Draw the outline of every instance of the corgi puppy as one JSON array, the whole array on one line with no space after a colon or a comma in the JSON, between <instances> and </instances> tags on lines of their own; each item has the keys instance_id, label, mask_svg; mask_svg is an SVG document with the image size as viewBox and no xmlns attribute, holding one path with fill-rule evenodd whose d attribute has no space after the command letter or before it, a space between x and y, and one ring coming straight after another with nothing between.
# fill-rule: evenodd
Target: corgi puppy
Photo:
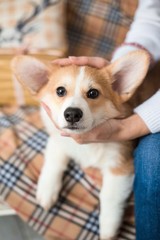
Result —
<instances>
[{"instance_id":1,"label":"corgi puppy","mask_svg":"<svg viewBox=\"0 0 160 240\"><path fill-rule=\"evenodd\" d=\"M132 142L113 142L95 143L80 145L70 138L65 138L60 135L61 130L70 133L80 134L88 131L111 118L124 118L132 114L132 110L127 103L137 89L141 84L147 72L150 60L148 54L144 51L136 51L126 55L118 60L100 69L84 66L83 67L72 65L62 67L58 65L48 64L44 63L39 60L29 56L18 56L13 59L12 64L12 70L18 80L29 89L32 94L48 109L50 117L42 108L42 117L45 125L50 135L45 153L45 161L38 181L37 194L37 201L43 208L48 209L56 201L62 185L62 176L70 159L73 159L84 168L93 167L100 169L103 179L100 195L100 239L111 240L116 236L121 223L126 201L131 193L134 179L133 162L133 146Z\"/></svg>"}]
</instances>

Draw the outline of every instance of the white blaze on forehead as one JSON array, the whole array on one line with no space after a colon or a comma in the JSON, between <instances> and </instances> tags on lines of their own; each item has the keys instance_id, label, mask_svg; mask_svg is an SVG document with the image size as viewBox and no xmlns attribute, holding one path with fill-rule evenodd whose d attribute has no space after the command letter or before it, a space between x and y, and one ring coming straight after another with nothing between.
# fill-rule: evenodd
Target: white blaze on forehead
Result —
<instances>
[{"instance_id":1,"label":"white blaze on forehead","mask_svg":"<svg viewBox=\"0 0 160 240\"><path fill-rule=\"evenodd\" d=\"M81 67L80 66L80 70L76 80L75 93L75 95L81 95L81 86L85 76L85 66Z\"/></svg>"}]
</instances>

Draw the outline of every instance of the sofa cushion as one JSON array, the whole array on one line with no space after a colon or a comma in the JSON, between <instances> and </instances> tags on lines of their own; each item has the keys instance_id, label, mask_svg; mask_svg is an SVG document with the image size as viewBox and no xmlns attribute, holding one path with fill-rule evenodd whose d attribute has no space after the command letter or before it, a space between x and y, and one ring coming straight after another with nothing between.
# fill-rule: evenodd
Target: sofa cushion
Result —
<instances>
[{"instance_id":1,"label":"sofa cushion","mask_svg":"<svg viewBox=\"0 0 160 240\"><path fill-rule=\"evenodd\" d=\"M7 1L0 0L0 48L7 48L26 47L31 50L36 49L56 49L61 51L66 49L65 27L64 29L65 22L65 4L63 0L58 1L56 0L28 0L24 1L18 0L5 0Z\"/></svg>"},{"instance_id":2,"label":"sofa cushion","mask_svg":"<svg viewBox=\"0 0 160 240\"><path fill-rule=\"evenodd\" d=\"M10 66L10 62L14 55L15 55L19 48L24 49L29 54L37 56L42 59L46 59L50 60L56 57L64 56L67 49L67 44L65 32L65 0L56 1L58 0L34 0L32 1L28 0L24 1L18 0L5 0L7 1L0 0L0 67L1 71L0 78L0 105L9 104L14 104L18 103L19 105L28 104L35 104L35 102L28 92L22 88L19 84L11 74Z\"/></svg>"}]
</instances>

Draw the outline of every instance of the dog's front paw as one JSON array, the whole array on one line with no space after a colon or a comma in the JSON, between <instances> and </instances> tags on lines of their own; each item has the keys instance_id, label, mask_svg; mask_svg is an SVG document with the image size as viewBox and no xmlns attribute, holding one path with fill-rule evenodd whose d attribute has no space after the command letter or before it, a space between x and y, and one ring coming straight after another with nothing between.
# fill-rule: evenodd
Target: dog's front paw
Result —
<instances>
[{"instance_id":1,"label":"dog's front paw","mask_svg":"<svg viewBox=\"0 0 160 240\"><path fill-rule=\"evenodd\" d=\"M100 236L100 240L117 240L118 239L117 236L110 236L110 234L108 233L103 233L105 234L101 233Z\"/></svg>"},{"instance_id":2,"label":"dog's front paw","mask_svg":"<svg viewBox=\"0 0 160 240\"><path fill-rule=\"evenodd\" d=\"M105 238L106 237L102 238L104 237L100 238L100 240L118 240L118 238L117 237Z\"/></svg>"},{"instance_id":3,"label":"dog's front paw","mask_svg":"<svg viewBox=\"0 0 160 240\"><path fill-rule=\"evenodd\" d=\"M112 218L112 220L107 218L108 217L104 217L100 216L100 239L103 240L117 240L117 227L119 224L118 225L116 219L114 222Z\"/></svg>"},{"instance_id":4,"label":"dog's front paw","mask_svg":"<svg viewBox=\"0 0 160 240\"><path fill-rule=\"evenodd\" d=\"M39 205L43 207L45 210L49 210L49 209L57 200L61 186L61 185L58 181L56 182L51 181L47 180L47 178L45 179L41 176L38 183L37 190L36 198Z\"/></svg>"}]
</instances>

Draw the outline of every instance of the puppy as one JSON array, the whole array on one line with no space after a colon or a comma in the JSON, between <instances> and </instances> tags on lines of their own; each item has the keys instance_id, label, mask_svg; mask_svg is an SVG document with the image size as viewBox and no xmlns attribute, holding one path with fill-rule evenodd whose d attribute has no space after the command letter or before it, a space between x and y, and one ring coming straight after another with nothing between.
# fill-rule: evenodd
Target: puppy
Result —
<instances>
[{"instance_id":1,"label":"puppy","mask_svg":"<svg viewBox=\"0 0 160 240\"><path fill-rule=\"evenodd\" d=\"M42 116L45 125L50 135L45 153L45 160L43 168L38 181L37 198L38 203L45 209L49 209L57 199L61 186L62 175L65 170L70 159L73 159L84 168L92 166L100 169L103 178L103 182L100 194L100 238L106 240L113 239L117 234L123 215L126 202L132 190L134 176L133 165L133 154L132 156L133 147L132 142L118 142L96 143L80 145L72 139L60 136L60 129L69 133L81 134L112 118L123 118L129 116L132 112L127 102L132 96L139 85L140 86L147 72L149 64L149 55L143 51L135 51L125 56L101 69L97 69L86 66L81 67L72 65L63 67L56 65L46 64L32 57L26 56L18 56L13 59L12 65L12 69L18 80L30 90L36 97L48 109L50 117L42 108Z\"/></svg>"}]
</instances>

